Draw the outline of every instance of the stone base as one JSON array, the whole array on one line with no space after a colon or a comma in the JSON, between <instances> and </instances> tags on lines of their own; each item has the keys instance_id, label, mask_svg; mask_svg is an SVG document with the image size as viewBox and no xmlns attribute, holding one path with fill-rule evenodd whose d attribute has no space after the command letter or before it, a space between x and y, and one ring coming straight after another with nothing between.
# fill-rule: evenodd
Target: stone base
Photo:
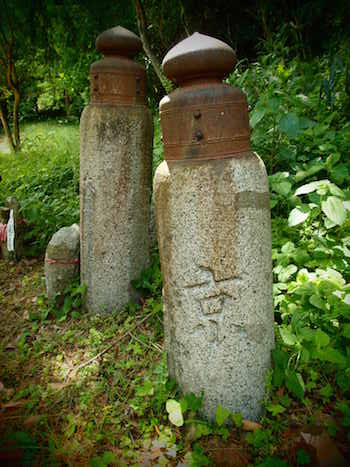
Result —
<instances>
[{"instance_id":1,"label":"stone base","mask_svg":"<svg viewBox=\"0 0 350 467\"><path fill-rule=\"evenodd\" d=\"M257 155L249 152L238 155L231 159L203 162L163 162L157 169L154 181L159 245L164 285L163 294L164 322L169 371L184 393L194 392L198 395L204 390L203 416L214 421L218 404L234 412L240 411L245 419L257 420L261 414L261 405L265 391L265 375L270 366L270 354L274 344L274 332L269 197L267 176L263 162Z\"/></svg>"}]
</instances>

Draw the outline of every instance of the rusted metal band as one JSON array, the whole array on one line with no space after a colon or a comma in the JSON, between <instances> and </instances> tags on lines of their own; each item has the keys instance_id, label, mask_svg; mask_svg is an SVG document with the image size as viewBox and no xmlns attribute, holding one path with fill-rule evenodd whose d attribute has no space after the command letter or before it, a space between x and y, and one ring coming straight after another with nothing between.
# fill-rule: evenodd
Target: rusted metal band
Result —
<instances>
[{"instance_id":1,"label":"rusted metal band","mask_svg":"<svg viewBox=\"0 0 350 467\"><path fill-rule=\"evenodd\" d=\"M171 144L164 145L165 159L170 161L191 160L212 160L235 157L236 154L252 151L249 138L245 137L234 137L230 139L220 140L221 139L205 141L205 143L181 144Z\"/></svg>"},{"instance_id":2,"label":"rusted metal band","mask_svg":"<svg viewBox=\"0 0 350 467\"><path fill-rule=\"evenodd\" d=\"M141 77L131 73L121 73L118 69L118 73L108 72L96 72L91 75L91 103L105 103L130 105L135 104L141 104L145 102L145 80Z\"/></svg>"},{"instance_id":3,"label":"rusted metal band","mask_svg":"<svg viewBox=\"0 0 350 467\"><path fill-rule=\"evenodd\" d=\"M214 103L200 103L186 105L182 108L175 106L168 109L161 110L160 114L163 133L163 141L166 160L208 160L232 157L236 154L251 151L248 114L246 101L240 99Z\"/></svg>"},{"instance_id":4,"label":"rusted metal band","mask_svg":"<svg viewBox=\"0 0 350 467\"><path fill-rule=\"evenodd\" d=\"M237 111L237 108L241 108L241 106L244 110L247 108L247 104L246 100L236 101L238 100L232 101L226 101L216 103L206 104L201 104L203 103L198 104L186 105L186 107L172 107L169 109L161 110L160 114L164 115L168 113L173 113L182 112L180 113L189 112L199 111L202 113L208 110L218 110L218 107L233 108L234 111Z\"/></svg>"}]
</instances>

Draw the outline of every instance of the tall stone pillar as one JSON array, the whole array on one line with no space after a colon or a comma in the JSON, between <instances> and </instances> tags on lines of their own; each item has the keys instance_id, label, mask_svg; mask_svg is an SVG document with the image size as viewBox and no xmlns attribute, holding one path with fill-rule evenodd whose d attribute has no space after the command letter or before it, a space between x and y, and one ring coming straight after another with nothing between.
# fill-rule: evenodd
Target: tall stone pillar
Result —
<instances>
[{"instance_id":1,"label":"tall stone pillar","mask_svg":"<svg viewBox=\"0 0 350 467\"><path fill-rule=\"evenodd\" d=\"M129 301L137 298L129 281L138 277L141 271L149 262L149 217L151 190L151 174L153 127L152 115L145 103L145 68L130 59L142 49L141 40L133 33L121 27L116 27L102 33L96 40L97 50L103 53L105 57L91 66L91 103L84 109L81 119L81 154L80 177L81 215L81 280L87 285L86 306L94 312L109 312L122 307Z\"/></svg>"},{"instance_id":2,"label":"tall stone pillar","mask_svg":"<svg viewBox=\"0 0 350 467\"><path fill-rule=\"evenodd\" d=\"M222 83L222 78L231 71L235 61L234 52L228 45L211 37L196 33L170 50L162 62L165 75L181 86L160 102L161 125L166 160L157 168L154 181L159 245L164 286L163 291L164 320L169 372L175 379L184 393L204 391L203 416L214 420L218 404L234 412L241 411L244 417L255 420L260 416L265 387L265 375L270 366L270 352L274 345L269 196L266 170L260 157L251 151L249 122L246 96L241 90Z\"/></svg>"}]
</instances>

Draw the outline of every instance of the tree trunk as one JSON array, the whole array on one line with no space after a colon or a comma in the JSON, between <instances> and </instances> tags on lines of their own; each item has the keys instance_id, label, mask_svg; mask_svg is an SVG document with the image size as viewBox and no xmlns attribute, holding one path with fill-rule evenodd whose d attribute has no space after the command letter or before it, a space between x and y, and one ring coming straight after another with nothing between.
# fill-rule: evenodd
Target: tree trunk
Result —
<instances>
[{"instance_id":1,"label":"tree trunk","mask_svg":"<svg viewBox=\"0 0 350 467\"><path fill-rule=\"evenodd\" d=\"M70 109L71 101L67 91L66 92L66 88L64 91L64 96L65 108L66 116L69 117L70 115Z\"/></svg>"},{"instance_id":2,"label":"tree trunk","mask_svg":"<svg viewBox=\"0 0 350 467\"><path fill-rule=\"evenodd\" d=\"M15 147L15 151L18 151L20 147L20 140L19 119L19 111L20 97L20 93L18 89L14 89L13 94L14 92L14 97L13 118L13 128Z\"/></svg>"},{"instance_id":3,"label":"tree trunk","mask_svg":"<svg viewBox=\"0 0 350 467\"><path fill-rule=\"evenodd\" d=\"M5 134L7 138L10 149L14 152L15 150L15 146L11 131L9 126L7 112L6 104L2 102L0 102L0 118Z\"/></svg>"},{"instance_id":4,"label":"tree trunk","mask_svg":"<svg viewBox=\"0 0 350 467\"><path fill-rule=\"evenodd\" d=\"M134 0L138 27L140 36L143 46L145 52L150 60L155 72L159 79L166 92L170 93L173 87L172 84L164 75L161 68L161 64L156 55L152 51L148 39L146 31L147 27L145 14L143 6L140 0Z\"/></svg>"}]
</instances>

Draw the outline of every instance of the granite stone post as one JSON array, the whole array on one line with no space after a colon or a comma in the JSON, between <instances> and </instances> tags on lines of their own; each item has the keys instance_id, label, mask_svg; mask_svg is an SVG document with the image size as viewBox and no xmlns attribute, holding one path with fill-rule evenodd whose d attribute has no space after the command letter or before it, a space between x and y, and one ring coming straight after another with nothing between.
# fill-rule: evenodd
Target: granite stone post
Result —
<instances>
[{"instance_id":1,"label":"granite stone post","mask_svg":"<svg viewBox=\"0 0 350 467\"><path fill-rule=\"evenodd\" d=\"M261 405L265 390L265 375L270 366L270 355L274 343L269 195L267 174L260 156L251 151L247 98L241 90L222 83L222 78L231 71L235 61L234 51L226 44L213 38L196 33L171 49L163 60L164 75L181 86L160 102L161 125L166 160L157 168L154 183L159 248L164 285L163 298L165 335L169 371L184 393L204 391L203 417L215 421L216 407L220 405L234 412L240 411L246 419L256 420L261 414Z\"/></svg>"},{"instance_id":2,"label":"granite stone post","mask_svg":"<svg viewBox=\"0 0 350 467\"><path fill-rule=\"evenodd\" d=\"M65 290L73 278L78 274L79 270L80 228L76 223L71 226L59 229L52 237L46 249L45 262L45 278L47 293L49 300L54 299L58 305L62 304L64 300L64 294Z\"/></svg>"},{"instance_id":3,"label":"granite stone post","mask_svg":"<svg viewBox=\"0 0 350 467\"><path fill-rule=\"evenodd\" d=\"M101 34L96 41L97 50L104 54L104 58L91 66L91 103L84 109L81 119L81 152L80 181L81 205L81 279L87 286L86 307L94 312L109 312L124 307L129 301L138 298L130 282L139 276L141 270L149 264L149 217L151 190L151 176L153 129L153 122L151 114L145 103L145 68L131 59L141 50L141 41L135 34L121 27L116 27Z\"/></svg>"}]
</instances>

